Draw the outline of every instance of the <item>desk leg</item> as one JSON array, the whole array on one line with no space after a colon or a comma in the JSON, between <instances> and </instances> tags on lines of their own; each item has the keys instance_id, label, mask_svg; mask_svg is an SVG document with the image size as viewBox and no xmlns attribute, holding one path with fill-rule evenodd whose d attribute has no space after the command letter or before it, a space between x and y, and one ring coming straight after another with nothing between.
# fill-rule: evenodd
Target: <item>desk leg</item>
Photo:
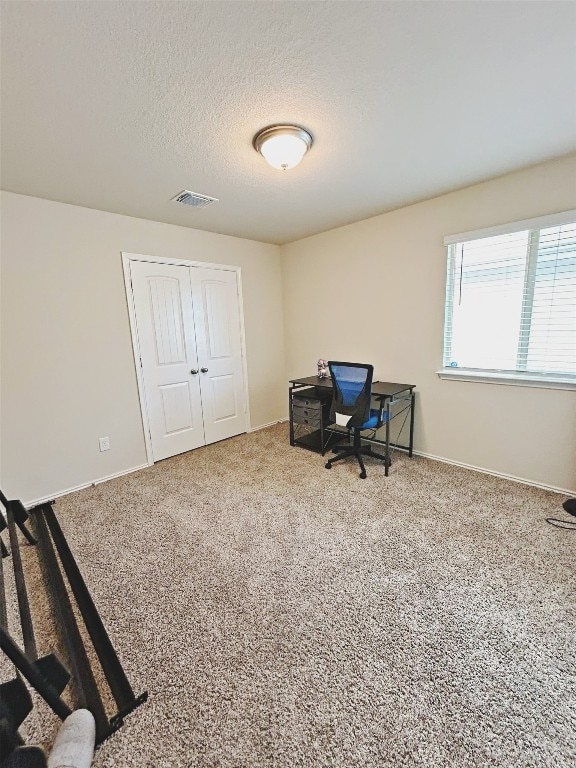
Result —
<instances>
[{"instance_id":1,"label":"desk leg","mask_svg":"<svg viewBox=\"0 0 576 768\"><path fill-rule=\"evenodd\" d=\"M389 474L390 456L389 452L390 438L390 399L388 399L386 405L386 435L385 458L385 476L387 477Z\"/></svg>"},{"instance_id":2,"label":"desk leg","mask_svg":"<svg viewBox=\"0 0 576 768\"><path fill-rule=\"evenodd\" d=\"M292 399L293 389L291 386L289 389L289 419L290 441L290 445L293 446L295 445L294 438L294 424L293 420Z\"/></svg>"},{"instance_id":3,"label":"desk leg","mask_svg":"<svg viewBox=\"0 0 576 768\"><path fill-rule=\"evenodd\" d=\"M412 458L413 454L413 448L414 428L415 406L415 394L412 390L411 397L411 404L410 423L409 446L409 457Z\"/></svg>"}]
</instances>

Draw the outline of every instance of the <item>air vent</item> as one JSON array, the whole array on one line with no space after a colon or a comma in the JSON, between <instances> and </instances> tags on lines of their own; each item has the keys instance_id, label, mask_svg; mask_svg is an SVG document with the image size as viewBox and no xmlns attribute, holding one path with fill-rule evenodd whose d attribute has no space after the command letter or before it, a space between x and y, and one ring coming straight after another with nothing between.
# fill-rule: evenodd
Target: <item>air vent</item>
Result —
<instances>
[{"instance_id":1,"label":"air vent","mask_svg":"<svg viewBox=\"0 0 576 768\"><path fill-rule=\"evenodd\" d=\"M171 199L171 201L184 204L196 208L204 207L218 201L218 199L187 190L184 190Z\"/></svg>"}]
</instances>

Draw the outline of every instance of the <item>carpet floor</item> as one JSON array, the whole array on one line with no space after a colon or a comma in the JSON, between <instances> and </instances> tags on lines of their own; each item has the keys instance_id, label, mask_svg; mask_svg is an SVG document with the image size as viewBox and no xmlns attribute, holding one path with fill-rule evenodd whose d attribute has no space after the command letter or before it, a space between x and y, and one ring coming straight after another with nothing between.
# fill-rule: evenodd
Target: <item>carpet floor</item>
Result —
<instances>
[{"instance_id":1,"label":"carpet floor","mask_svg":"<svg viewBox=\"0 0 576 768\"><path fill-rule=\"evenodd\" d=\"M439 766L567 767L576 765L575 533L547 526L544 517L562 513L559 495L421 458L397 455L388 478L376 460L367 460L368 479L360 480L352 459L325 471L323 457L288 445L287 426L283 424L174 457L141 471L59 499L55 509L136 693L147 688L150 700L127 718L124 726L97 750L96 768L281 768Z\"/></svg>"}]
</instances>

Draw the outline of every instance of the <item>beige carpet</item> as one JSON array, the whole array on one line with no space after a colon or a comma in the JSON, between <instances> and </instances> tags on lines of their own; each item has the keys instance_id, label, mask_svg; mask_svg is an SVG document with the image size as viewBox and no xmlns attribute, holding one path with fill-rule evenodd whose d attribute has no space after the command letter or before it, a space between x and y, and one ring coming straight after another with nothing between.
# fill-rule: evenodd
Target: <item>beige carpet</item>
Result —
<instances>
[{"instance_id":1,"label":"beige carpet","mask_svg":"<svg viewBox=\"0 0 576 768\"><path fill-rule=\"evenodd\" d=\"M163 461L154 467L60 499L55 508L137 694L147 688L151 697L98 752L94 763L101 768L251 767L470 766L574 766L576 757L574 550L576 534L546 525L545 516L561 514L562 496L419 458L397 457L387 480L382 466L368 459L368 479L360 480L353 460L325 471L322 457L288 445L287 425L280 425Z\"/></svg>"}]
</instances>

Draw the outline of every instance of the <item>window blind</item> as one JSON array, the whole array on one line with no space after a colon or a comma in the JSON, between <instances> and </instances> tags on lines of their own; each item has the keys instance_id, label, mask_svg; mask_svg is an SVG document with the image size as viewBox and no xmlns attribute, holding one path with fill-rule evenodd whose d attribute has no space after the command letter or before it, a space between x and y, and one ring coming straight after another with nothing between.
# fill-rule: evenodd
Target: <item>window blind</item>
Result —
<instances>
[{"instance_id":1,"label":"window blind","mask_svg":"<svg viewBox=\"0 0 576 768\"><path fill-rule=\"evenodd\" d=\"M511 224L511 230L483 237L475 232L470 239L449 240L444 343L444 367L512 373L525 373L576 376L576 215L573 220L551 226L533 226L522 230Z\"/></svg>"}]
</instances>

